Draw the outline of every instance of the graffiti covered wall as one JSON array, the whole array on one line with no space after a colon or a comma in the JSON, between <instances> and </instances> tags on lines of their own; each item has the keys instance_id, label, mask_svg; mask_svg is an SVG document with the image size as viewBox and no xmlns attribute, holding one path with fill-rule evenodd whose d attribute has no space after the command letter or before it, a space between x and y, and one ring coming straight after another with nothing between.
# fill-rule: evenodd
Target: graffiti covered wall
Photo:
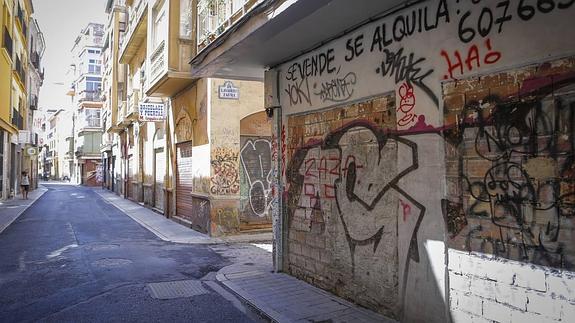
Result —
<instances>
[{"instance_id":1,"label":"graffiti covered wall","mask_svg":"<svg viewBox=\"0 0 575 323\"><path fill-rule=\"evenodd\" d=\"M210 232L214 235L222 235L236 233L241 230L240 221L240 214L242 154L241 129L240 120L259 111L263 110L263 86L262 82L244 81L232 81L220 79L209 79L209 93L208 100L209 104L210 162L210 179L209 190L211 210ZM219 92L221 87L225 86L226 81L238 90L239 96L235 98L219 98Z\"/></svg>"},{"instance_id":2,"label":"graffiti covered wall","mask_svg":"<svg viewBox=\"0 0 575 323\"><path fill-rule=\"evenodd\" d=\"M571 258L572 170L572 119L568 99L571 57L563 63L552 59L570 57L575 50L575 30L570 27L575 10L574 1L505 1L456 1L436 0L419 3L384 16L277 67L279 77L278 96L282 110L281 145L278 158L284 171L280 176L287 192L283 197L289 218L287 260L290 273L362 305L406 322L447 322L452 312L463 313L463 302L450 302L450 281L458 279L447 270L449 249L487 253L499 257L573 271ZM555 74L551 81L523 82L530 79ZM469 320L484 316L484 310L471 314L466 310ZM542 94L540 87L555 89ZM457 275L474 276L469 271ZM516 308L521 314L529 310Z\"/></svg>"},{"instance_id":3,"label":"graffiti covered wall","mask_svg":"<svg viewBox=\"0 0 575 323\"><path fill-rule=\"evenodd\" d=\"M575 126L575 61L570 58L545 63L465 81L457 84L448 83L444 84L445 106L445 127L447 178L447 198L443 203L451 247L462 250L484 252L506 258L575 271L575 166L574 162Z\"/></svg>"}]
</instances>

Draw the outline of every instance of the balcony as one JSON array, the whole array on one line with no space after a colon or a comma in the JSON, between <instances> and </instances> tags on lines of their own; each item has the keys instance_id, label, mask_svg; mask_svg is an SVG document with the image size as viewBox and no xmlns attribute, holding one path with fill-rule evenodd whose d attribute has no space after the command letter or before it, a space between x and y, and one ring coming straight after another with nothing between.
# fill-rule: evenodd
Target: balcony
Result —
<instances>
[{"instance_id":1,"label":"balcony","mask_svg":"<svg viewBox=\"0 0 575 323\"><path fill-rule=\"evenodd\" d=\"M153 52L150 57L150 80L148 88L146 90L146 95L149 96L171 97L187 87L194 80L190 74L189 71L176 68L169 68L167 61L169 50L177 50L169 47L166 43L166 41L162 41ZM187 52L182 49L180 44L178 55L186 55Z\"/></svg>"},{"instance_id":2,"label":"balcony","mask_svg":"<svg viewBox=\"0 0 575 323\"><path fill-rule=\"evenodd\" d=\"M87 101L92 102L101 102L101 91L81 91L78 98L78 102L83 102Z\"/></svg>"},{"instance_id":3,"label":"balcony","mask_svg":"<svg viewBox=\"0 0 575 323\"><path fill-rule=\"evenodd\" d=\"M124 117L130 121L137 121L138 119L138 115L139 109L138 111L139 101L139 91L135 90L128 96L127 107L126 116Z\"/></svg>"},{"instance_id":4,"label":"balcony","mask_svg":"<svg viewBox=\"0 0 575 323\"><path fill-rule=\"evenodd\" d=\"M156 79L164 70L166 66L166 62L165 41L162 41L157 47L152 54L150 60L151 70L150 72L152 81Z\"/></svg>"},{"instance_id":5,"label":"balcony","mask_svg":"<svg viewBox=\"0 0 575 323\"><path fill-rule=\"evenodd\" d=\"M11 36L6 27L4 27L3 37L2 46L8 53L8 55L10 58L11 59L12 58L13 48L13 41Z\"/></svg>"},{"instance_id":6,"label":"balcony","mask_svg":"<svg viewBox=\"0 0 575 323\"><path fill-rule=\"evenodd\" d=\"M249 11L254 8L258 1L256 0L200 0L197 7L198 17L198 53L210 43L234 24Z\"/></svg>"},{"instance_id":7,"label":"balcony","mask_svg":"<svg viewBox=\"0 0 575 323\"><path fill-rule=\"evenodd\" d=\"M17 129L22 130L23 128L23 118L19 111L13 108L12 111L12 123Z\"/></svg>"},{"instance_id":8,"label":"balcony","mask_svg":"<svg viewBox=\"0 0 575 323\"><path fill-rule=\"evenodd\" d=\"M27 39L27 28L26 17L24 16L24 12L20 6L21 5L18 5L17 12L17 21L19 22L24 39Z\"/></svg>"},{"instance_id":9,"label":"balcony","mask_svg":"<svg viewBox=\"0 0 575 323\"><path fill-rule=\"evenodd\" d=\"M25 75L24 67L20 59L20 57L16 57L16 62L14 71L15 71L18 76L20 81L22 85L24 85L26 80Z\"/></svg>"},{"instance_id":10,"label":"balcony","mask_svg":"<svg viewBox=\"0 0 575 323\"><path fill-rule=\"evenodd\" d=\"M128 27L120 47L120 63L125 64L129 63L136 53L141 44L146 40L147 34L147 0L140 0L133 6L131 6L128 14L129 18Z\"/></svg>"},{"instance_id":11,"label":"balcony","mask_svg":"<svg viewBox=\"0 0 575 323\"><path fill-rule=\"evenodd\" d=\"M110 131L112 132L119 133L123 131L125 127L129 125L132 122L126 118L127 112L127 101L120 101L118 105L118 113L116 125L111 128Z\"/></svg>"},{"instance_id":12,"label":"balcony","mask_svg":"<svg viewBox=\"0 0 575 323\"><path fill-rule=\"evenodd\" d=\"M30 60L33 66L39 71L40 71L40 55L37 53L39 52L33 51L30 56Z\"/></svg>"},{"instance_id":13,"label":"balcony","mask_svg":"<svg viewBox=\"0 0 575 323\"><path fill-rule=\"evenodd\" d=\"M38 97L35 95L30 95L29 102L30 111L31 110L38 110Z\"/></svg>"}]
</instances>

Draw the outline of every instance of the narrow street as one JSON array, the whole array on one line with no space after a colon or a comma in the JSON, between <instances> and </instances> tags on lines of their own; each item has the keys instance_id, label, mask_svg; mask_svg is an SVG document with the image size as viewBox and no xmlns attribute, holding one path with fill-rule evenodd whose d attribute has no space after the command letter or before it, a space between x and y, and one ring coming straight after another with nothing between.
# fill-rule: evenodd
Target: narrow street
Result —
<instances>
[{"instance_id":1,"label":"narrow street","mask_svg":"<svg viewBox=\"0 0 575 323\"><path fill-rule=\"evenodd\" d=\"M49 190L0 235L0 322L94 322L111 321L134 322L143 321L186 322L259 322L263 320L220 288L214 288L216 271L235 262L232 258L223 256L213 250L257 253L265 251L250 245L239 245L227 247L211 247L207 245L185 245L162 241L98 195L92 189L70 185L45 185ZM163 282L173 282L169 287L170 295L162 295L162 284L148 285ZM178 297L178 291L188 293L186 297ZM185 280L186 285L176 286Z\"/></svg>"}]
</instances>

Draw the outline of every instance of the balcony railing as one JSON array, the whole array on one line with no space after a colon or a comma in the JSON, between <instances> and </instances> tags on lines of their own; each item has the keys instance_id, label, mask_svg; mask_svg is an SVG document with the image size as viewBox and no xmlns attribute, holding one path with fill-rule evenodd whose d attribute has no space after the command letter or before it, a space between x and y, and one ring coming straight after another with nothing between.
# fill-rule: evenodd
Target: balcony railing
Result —
<instances>
[{"instance_id":1,"label":"balcony railing","mask_svg":"<svg viewBox=\"0 0 575 323\"><path fill-rule=\"evenodd\" d=\"M162 41L154 51L151 56L150 62L151 68L150 75L151 73L151 80L155 80L163 71L165 66L165 41Z\"/></svg>"},{"instance_id":2,"label":"balcony railing","mask_svg":"<svg viewBox=\"0 0 575 323\"><path fill-rule=\"evenodd\" d=\"M12 57L13 47L13 41L11 36L6 27L4 27L3 38L2 47L5 48L11 58Z\"/></svg>"},{"instance_id":3,"label":"balcony railing","mask_svg":"<svg viewBox=\"0 0 575 323\"><path fill-rule=\"evenodd\" d=\"M13 108L12 111L12 124L21 131L23 128L23 118L19 111Z\"/></svg>"},{"instance_id":4,"label":"balcony railing","mask_svg":"<svg viewBox=\"0 0 575 323\"><path fill-rule=\"evenodd\" d=\"M25 19L24 12L20 6L18 4L17 15L17 20L19 21L22 31L22 32L26 39L27 35L27 25Z\"/></svg>"},{"instance_id":5,"label":"balcony railing","mask_svg":"<svg viewBox=\"0 0 575 323\"><path fill-rule=\"evenodd\" d=\"M78 100L79 102L88 101L94 101L98 102L101 101L101 91L83 91L82 93L81 91Z\"/></svg>"},{"instance_id":6,"label":"balcony railing","mask_svg":"<svg viewBox=\"0 0 575 323\"><path fill-rule=\"evenodd\" d=\"M126 28L125 36L121 45L122 48L125 48L127 42L130 38L131 34L133 33L135 29L137 24L141 18L147 1L143 0L135 0L138 2L129 8L127 30Z\"/></svg>"},{"instance_id":7,"label":"balcony railing","mask_svg":"<svg viewBox=\"0 0 575 323\"><path fill-rule=\"evenodd\" d=\"M31 54L30 59L31 62L34 67L38 70L40 70L40 56L37 51L33 51Z\"/></svg>"},{"instance_id":8,"label":"balcony railing","mask_svg":"<svg viewBox=\"0 0 575 323\"><path fill-rule=\"evenodd\" d=\"M126 116L127 104L127 102L125 101L120 101L118 104L118 111L117 120L118 124L123 122Z\"/></svg>"},{"instance_id":9,"label":"balcony railing","mask_svg":"<svg viewBox=\"0 0 575 323\"><path fill-rule=\"evenodd\" d=\"M31 94L30 97L29 101L29 105L31 110L37 110L38 108L38 97L35 95Z\"/></svg>"},{"instance_id":10,"label":"balcony railing","mask_svg":"<svg viewBox=\"0 0 575 323\"><path fill-rule=\"evenodd\" d=\"M23 83L21 84L25 84L25 73L23 65L19 57L16 58L15 70L20 79L20 81Z\"/></svg>"},{"instance_id":11,"label":"balcony railing","mask_svg":"<svg viewBox=\"0 0 575 323\"><path fill-rule=\"evenodd\" d=\"M139 92L138 90L134 90L128 97L127 106L126 117L131 117L129 116L137 115L138 111L139 97Z\"/></svg>"},{"instance_id":12,"label":"balcony railing","mask_svg":"<svg viewBox=\"0 0 575 323\"><path fill-rule=\"evenodd\" d=\"M216 38L235 23L250 10L251 10L258 1L256 0L200 0L197 7L198 17L198 46L200 50L204 48Z\"/></svg>"}]
</instances>

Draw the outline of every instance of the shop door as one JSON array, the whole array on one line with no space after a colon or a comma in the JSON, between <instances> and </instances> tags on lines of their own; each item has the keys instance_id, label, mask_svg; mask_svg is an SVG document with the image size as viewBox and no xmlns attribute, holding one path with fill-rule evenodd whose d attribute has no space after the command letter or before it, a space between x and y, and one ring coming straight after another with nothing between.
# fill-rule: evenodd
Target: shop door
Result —
<instances>
[{"instance_id":1,"label":"shop door","mask_svg":"<svg viewBox=\"0 0 575 323\"><path fill-rule=\"evenodd\" d=\"M164 179L166 167L166 161L165 157L164 148L158 148L154 150L154 207L163 211L164 207Z\"/></svg>"}]
</instances>

